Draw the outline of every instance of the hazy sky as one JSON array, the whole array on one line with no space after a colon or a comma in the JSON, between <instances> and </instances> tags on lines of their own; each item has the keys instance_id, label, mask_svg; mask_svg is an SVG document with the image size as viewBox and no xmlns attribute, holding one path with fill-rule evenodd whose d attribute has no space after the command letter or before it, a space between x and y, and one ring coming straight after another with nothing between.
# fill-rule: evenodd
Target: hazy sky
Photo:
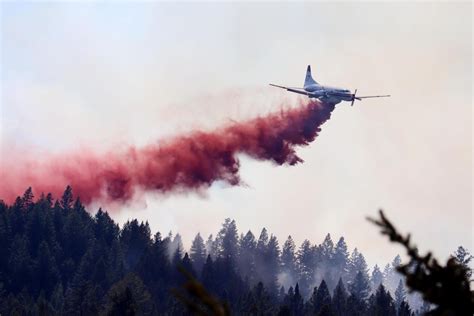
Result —
<instances>
[{"instance_id":1,"label":"hazy sky","mask_svg":"<svg viewBox=\"0 0 474 316\"><path fill-rule=\"evenodd\" d=\"M102 151L128 145L143 145L196 128L213 128L231 119L240 120L279 110L281 105L292 106L299 97L268 87L269 82L302 86L306 64L312 64L315 79L321 83L359 90L359 94L390 93L391 99L364 100L351 107L346 103L339 104L315 143L297 151L306 163L293 167L280 167L242 157L242 177L248 186L229 188L216 183L204 196L196 194L165 196L147 195L143 201L114 212L112 217L121 223L130 218L148 220L153 232L180 231L187 247L197 231L206 236L217 231L226 216L235 219L241 233L251 229L257 236L263 226L279 237L281 245L290 233L299 245L305 237L319 244L328 232L336 239L344 234L350 248L359 247L371 264L390 261L401 249L388 243L364 218L382 207L403 232L411 232L422 251L431 249L443 259L461 244L473 251L472 161L472 3L272 3L194 4L65 2L35 3L1 2L1 160L8 159L10 153L28 148L36 152L55 153L89 147Z\"/></svg>"}]
</instances>

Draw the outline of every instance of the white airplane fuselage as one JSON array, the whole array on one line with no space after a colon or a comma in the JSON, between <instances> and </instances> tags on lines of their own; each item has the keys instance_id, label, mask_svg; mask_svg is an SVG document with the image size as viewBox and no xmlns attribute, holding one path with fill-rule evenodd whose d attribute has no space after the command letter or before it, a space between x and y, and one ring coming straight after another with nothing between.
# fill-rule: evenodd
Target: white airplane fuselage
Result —
<instances>
[{"instance_id":1,"label":"white airplane fuselage","mask_svg":"<svg viewBox=\"0 0 474 316\"><path fill-rule=\"evenodd\" d=\"M304 90L309 93L307 97L320 99L322 101L335 104L339 103L342 101L352 101L353 95L350 90L346 89L320 85L321 84L310 84L304 86Z\"/></svg>"}]
</instances>

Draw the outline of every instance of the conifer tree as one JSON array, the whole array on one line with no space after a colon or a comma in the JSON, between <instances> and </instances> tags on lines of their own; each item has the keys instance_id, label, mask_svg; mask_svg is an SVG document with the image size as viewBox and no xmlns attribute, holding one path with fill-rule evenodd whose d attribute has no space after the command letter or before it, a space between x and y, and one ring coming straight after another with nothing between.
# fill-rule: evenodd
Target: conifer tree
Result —
<instances>
[{"instance_id":1,"label":"conifer tree","mask_svg":"<svg viewBox=\"0 0 474 316\"><path fill-rule=\"evenodd\" d=\"M387 263L384 268L383 273L383 277L384 281L383 283L386 289L390 290L389 283L389 281L392 275L393 271L393 270L390 264L388 263Z\"/></svg>"},{"instance_id":2,"label":"conifer tree","mask_svg":"<svg viewBox=\"0 0 474 316\"><path fill-rule=\"evenodd\" d=\"M397 272L397 267L399 267L401 263L401 258L398 254L392 261L390 265L390 268L386 281L387 290L391 292L392 293L394 293L396 289L401 278L401 274Z\"/></svg>"},{"instance_id":3,"label":"conifer tree","mask_svg":"<svg viewBox=\"0 0 474 316\"><path fill-rule=\"evenodd\" d=\"M401 259L400 255L397 254L393 260L391 264L393 269L394 269L398 268L401 264Z\"/></svg>"},{"instance_id":4,"label":"conifer tree","mask_svg":"<svg viewBox=\"0 0 474 316\"><path fill-rule=\"evenodd\" d=\"M236 225L235 220L231 220L229 224L227 225L224 236L223 235L222 250L222 255L224 258L228 258L230 260L234 263L235 263L236 257L238 254L238 233Z\"/></svg>"},{"instance_id":5,"label":"conifer tree","mask_svg":"<svg viewBox=\"0 0 474 316\"><path fill-rule=\"evenodd\" d=\"M395 306L392 298L389 292L384 289L386 288L382 285L380 285L372 299L370 301L369 311L368 315L379 316L395 316L397 315Z\"/></svg>"},{"instance_id":6,"label":"conifer tree","mask_svg":"<svg viewBox=\"0 0 474 316\"><path fill-rule=\"evenodd\" d=\"M321 245L321 254L325 261L326 260L328 263L333 258L334 252L334 244L329 233L328 233L325 238L322 244Z\"/></svg>"},{"instance_id":7,"label":"conifer tree","mask_svg":"<svg viewBox=\"0 0 474 316\"><path fill-rule=\"evenodd\" d=\"M215 275L216 275L214 267L214 263L211 257L211 255L208 255L201 274L202 281L204 286L211 291L213 291L216 285Z\"/></svg>"},{"instance_id":8,"label":"conifer tree","mask_svg":"<svg viewBox=\"0 0 474 316\"><path fill-rule=\"evenodd\" d=\"M177 255L179 259L180 260L181 260L183 256L183 251L184 249L181 235L178 232L174 237L169 245L169 249L171 256L172 261L176 253L179 255Z\"/></svg>"},{"instance_id":9,"label":"conifer tree","mask_svg":"<svg viewBox=\"0 0 474 316\"><path fill-rule=\"evenodd\" d=\"M395 306L397 310L398 310L400 306L405 300L406 296L406 292L402 279L400 279L397 287L395 293Z\"/></svg>"},{"instance_id":10,"label":"conifer tree","mask_svg":"<svg viewBox=\"0 0 474 316\"><path fill-rule=\"evenodd\" d=\"M256 247L257 243L253 234L250 229L245 235L241 236L239 244L239 255L237 260L238 264L238 268L242 277L248 280L250 284L255 284L257 276L256 275Z\"/></svg>"},{"instance_id":11,"label":"conifer tree","mask_svg":"<svg viewBox=\"0 0 474 316\"><path fill-rule=\"evenodd\" d=\"M34 202L34 195L30 186L24 193L22 199L24 210L27 210L31 208Z\"/></svg>"},{"instance_id":12,"label":"conifer tree","mask_svg":"<svg viewBox=\"0 0 474 316\"><path fill-rule=\"evenodd\" d=\"M413 313L408 303L404 301L400 304L397 315L400 316L413 316Z\"/></svg>"},{"instance_id":13,"label":"conifer tree","mask_svg":"<svg viewBox=\"0 0 474 316\"><path fill-rule=\"evenodd\" d=\"M36 286L37 288L36 293L43 291L48 298L50 296L56 284L59 280L59 272L55 261L53 256L52 256L47 243L44 241L42 241L39 247L38 252L38 256L33 275L36 276L32 279L37 282Z\"/></svg>"},{"instance_id":14,"label":"conifer tree","mask_svg":"<svg viewBox=\"0 0 474 316\"><path fill-rule=\"evenodd\" d=\"M278 294L278 301L279 303L283 303L284 301L285 295L286 295L284 286L281 286Z\"/></svg>"},{"instance_id":15,"label":"conifer tree","mask_svg":"<svg viewBox=\"0 0 474 316\"><path fill-rule=\"evenodd\" d=\"M465 248L461 246L459 246L452 256L453 257L462 265L467 269L467 277L471 279L472 274L472 270L469 265L469 264L474 257Z\"/></svg>"},{"instance_id":16,"label":"conifer tree","mask_svg":"<svg viewBox=\"0 0 474 316\"><path fill-rule=\"evenodd\" d=\"M284 276L286 277L285 282L287 284L292 284L297 276L296 269L296 262L295 251L296 247L294 242L291 236L288 237L283 246L281 256L281 270Z\"/></svg>"},{"instance_id":17,"label":"conifer tree","mask_svg":"<svg viewBox=\"0 0 474 316\"><path fill-rule=\"evenodd\" d=\"M123 227L120 237L120 241L122 245L124 252L125 265L126 269L131 270L137 265L141 256L149 246L151 243L151 231L148 222L139 224L138 220L134 219L134 220L126 222Z\"/></svg>"},{"instance_id":18,"label":"conifer tree","mask_svg":"<svg viewBox=\"0 0 474 316\"><path fill-rule=\"evenodd\" d=\"M213 236L214 235L210 234L207 239L205 243L206 251L206 253L212 257L214 259L215 259L217 255L215 249L216 247L214 246L215 242L214 241Z\"/></svg>"},{"instance_id":19,"label":"conifer tree","mask_svg":"<svg viewBox=\"0 0 474 316\"><path fill-rule=\"evenodd\" d=\"M352 253L349 262L349 276L348 283L351 284L355 279L356 275L360 272L361 272L364 278L368 280L369 280L368 269L368 267L364 257L363 254L360 253L357 248L355 248Z\"/></svg>"},{"instance_id":20,"label":"conifer tree","mask_svg":"<svg viewBox=\"0 0 474 316\"><path fill-rule=\"evenodd\" d=\"M248 306L244 313L246 315L272 315L274 309L271 298L269 294L266 290L262 282L258 282L251 291L248 300L250 301L244 305Z\"/></svg>"},{"instance_id":21,"label":"conifer tree","mask_svg":"<svg viewBox=\"0 0 474 316\"><path fill-rule=\"evenodd\" d=\"M299 283L301 287L304 297L309 293L311 285L313 284L314 278L314 269L315 265L314 258L314 253L309 240L305 240L300 247L297 253L297 258L299 274Z\"/></svg>"},{"instance_id":22,"label":"conifer tree","mask_svg":"<svg viewBox=\"0 0 474 316\"><path fill-rule=\"evenodd\" d=\"M342 278L340 278L336 287L333 294L332 301L332 311L334 312L335 316L343 316L346 314L347 296L347 292L346 292Z\"/></svg>"},{"instance_id":23,"label":"conifer tree","mask_svg":"<svg viewBox=\"0 0 474 316\"><path fill-rule=\"evenodd\" d=\"M177 269L181 266L183 257L183 250L178 246L175 251L172 257L171 262L172 271L175 273L175 277L181 279L180 274Z\"/></svg>"},{"instance_id":24,"label":"conifer tree","mask_svg":"<svg viewBox=\"0 0 474 316\"><path fill-rule=\"evenodd\" d=\"M356 275L356 276L353 282L349 285L350 292L355 298L361 301L365 302L367 299L369 295L370 291L370 287L369 282L367 278L362 271L359 271Z\"/></svg>"},{"instance_id":25,"label":"conifer tree","mask_svg":"<svg viewBox=\"0 0 474 316\"><path fill-rule=\"evenodd\" d=\"M4 274L8 267L8 257L9 255L12 236L8 222L6 211L6 205L0 199L0 240L3 242L0 242L0 281L2 277L2 271Z\"/></svg>"},{"instance_id":26,"label":"conifer tree","mask_svg":"<svg viewBox=\"0 0 474 316\"><path fill-rule=\"evenodd\" d=\"M134 274L130 274L112 286L107 295L107 301L105 307L105 314L110 315L148 315L152 313L153 309L153 305L150 294L140 278Z\"/></svg>"},{"instance_id":27,"label":"conifer tree","mask_svg":"<svg viewBox=\"0 0 474 316\"><path fill-rule=\"evenodd\" d=\"M326 283L323 279L322 281L318 288L314 305L314 314L318 315L323 309L326 305L326 307L330 307L331 305L331 297Z\"/></svg>"},{"instance_id":28,"label":"conifer tree","mask_svg":"<svg viewBox=\"0 0 474 316\"><path fill-rule=\"evenodd\" d=\"M318 253L319 259L315 266L319 269L319 273L326 282L327 286L332 289L334 289L337 281L340 276L339 272L334 264L334 259L335 251L334 244L329 233L328 233L325 238L322 244L318 248Z\"/></svg>"},{"instance_id":29,"label":"conifer tree","mask_svg":"<svg viewBox=\"0 0 474 316\"><path fill-rule=\"evenodd\" d=\"M340 237L340 238L336 244L334 251L334 257L333 255L332 265L337 273L339 278L343 278L343 280L349 280L348 270L349 260L349 255L347 245L345 241L344 237Z\"/></svg>"},{"instance_id":30,"label":"conifer tree","mask_svg":"<svg viewBox=\"0 0 474 316\"><path fill-rule=\"evenodd\" d=\"M292 301L294 296L294 288L291 286L290 286L284 300L284 305L290 307Z\"/></svg>"},{"instance_id":31,"label":"conifer tree","mask_svg":"<svg viewBox=\"0 0 474 316\"><path fill-rule=\"evenodd\" d=\"M58 282L55 287L51 296L50 301L54 311L53 314L57 314L62 315L64 311L64 292L63 287L61 282Z\"/></svg>"},{"instance_id":32,"label":"conifer tree","mask_svg":"<svg viewBox=\"0 0 474 316\"><path fill-rule=\"evenodd\" d=\"M235 221L230 219L231 218L226 218L223 224L221 229L218 233L215 240L213 245L215 249L217 257L228 258L232 261L236 261L235 260L237 254L238 242L238 235L236 226Z\"/></svg>"},{"instance_id":33,"label":"conifer tree","mask_svg":"<svg viewBox=\"0 0 474 316\"><path fill-rule=\"evenodd\" d=\"M72 207L74 199L72 190L71 186L68 185L65 190L61 198L60 202L60 206L61 206L63 210L70 210Z\"/></svg>"},{"instance_id":34,"label":"conifer tree","mask_svg":"<svg viewBox=\"0 0 474 316\"><path fill-rule=\"evenodd\" d=\"M198 233L195 237L192 243L190 250L190 256L189 256L192 261L196 271L200 272L206 260L207 255L205 245L200 233Z\"/></svg>"},{"instance_id":35,"label":"conifer tree","mask_svg":"<svg viewBox=\"0 0 474 316\"><path fill-rule=\"evenodd\" d=\"M276 237L272 235L268 243L266 251L264 255L265 256L264 261L264 265L267 271L266 275L265 280L268 285L268 291L274 295L278 294L277 293L278 287L278 277L280 265L280 251L278 241Z\"/></svg>"},{"instance_id":36,"label":"conifer tree","mask_svg":"<svg viewBox=\"0 0 474 316\"><path fill-rule=\"evenodd\" d=\"M383 274L380 270L377 264L376 264L373 269L370 281L372 290L374 293L376 290L381 285L379 284L383 284L384 278Z\"/></svg>"},{"instance_id":37,"label":"conifer tree","mask_svg":"<svg viewBox=\"0 0 474 316\"><path fill-rule=\"evenodd\" d=\"M32 274L33 262L28 249L28 241L25 236L18 235L13 239L10 256L8 262L8 268L7 272L11 279L16 281L11 283L10 288L13 293L18 293L23 287L28 285L33 276Z\"/></svg>"},{"instance_id":38,"label":"conifer tree","mask_svg":"<svg viewBox=\"0 0 474 316\"><path fill-rule=\"evenodd\" d=\"M350 294L347 300L346 309L346 314L344 315L351 316L356 316L365 315L365 314L367 310L367 304L366 302L359 299L354 295Z\"/></svg>"},{"instance_id":39,"label":"conifer tree","mask_svg":"<svg viewBox=\"0 0 474 316\"><path fill-rule=\"evenodd\" d=\"M317 298L317 295L318 289L316 285L313 289L312 293L308 300L305 302L304 307L304 314L307 315L312 315L314 312L315 307Z\"/></svg>"},{"instance_id":40,"label":"conifer tree","mask_svg":"<svg viewBox=\"0 0 474 316\"><path fill-rule=\"evenodd\" d=\"M186 252L183 258L181 263L181 267L188 273L192 275L194 277L196 277L196 273L191 260L189 257L188 253ZM183 281L184 283L185 279L183 279Z\"/></svg>"},{"instance_id":41,"label":"conifer tree","mask_svg":"<svg viewBox=\"0 0 474 316\"><path fill-rule=\"evenodd\" d=\"M292 315L302 315L304 310L303 297L302 297L300 292L298 283L297 283L294 290L294 294L290 296L290 302L289 307Z\"/></svg>"},{"instance_id":42,"label":"conifer tree","mask_svg":"<svg viewBox=\"0 0 474 316\"><path fill-rule=\"evenodd\" d=\"M94 235L97 240L104 240L107 246L111 246L113 241L118 239L120 230L119 226L116 224L114 222L107 212L104 212L100 207L94 218L95 223L94 228Z\"/></svg>"},{"instance_id":43,"label":"conifer tree","mask_svg":"<svg viewBox=\"0 0 474 316\"><path fill-rule=\"evenodd\" d=\"M267 256L268 251L267 246L268 246L269 238L266 228L263 228L258 239L255 254L255 271L256 281L258 282L263 281L264 285L268 286L267 277L267 270L265 264L268 259L268 254Z\"/></svg>"},{"instance_id":44,"label":"conifer tree","mask_svg":"<svg viewBox=\"0 0 474 316\"><path fill-rule=\"evenodd\" d=\"M265 252L269 239L268 233L266 229L267 228L263 228L260 234L257 244L257 250L262 253Z\"/></svg>"}]
</instances>

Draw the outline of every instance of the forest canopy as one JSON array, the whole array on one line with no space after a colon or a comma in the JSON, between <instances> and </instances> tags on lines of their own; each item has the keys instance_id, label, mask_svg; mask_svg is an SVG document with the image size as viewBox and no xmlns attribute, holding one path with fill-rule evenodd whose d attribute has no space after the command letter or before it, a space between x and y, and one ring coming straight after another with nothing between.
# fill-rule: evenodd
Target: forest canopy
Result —
<instances>
[{"instance_id":1,"label":"forest canopy","mask_svg":"<svg viewBox=\"0 0 474 316\"><path fill-rule=\"evenodd\" d=\"M171 294L171 289L178 288L185 282L185 278L176 268L181 267L197 279L217 298L227 303L233 315L409 315L429 310L429 305L422 302L420 296L407 293L402 275L395 270L401 263L400 255L383 267L369 267L363 254L355 248L350 252L343 236L334 241L329 233L319 245L308 240L297 246L290 235L281 245L276 237L263 228L257 236L251 231L239 234L235 220L226 219L215 236L204 237L197 233L188 252L184 249L180 235L152 233L147 222L129 221L120 228L106 212L100 209L93 215L85 209L79 198L75 198L71 188L67 187L61 198L54 200L50 193L35 199L30 188L10 206L0 200L0 314L27 314L76 315L115 314L119 310L129 314L148 315L161 314L178 315L187 314L186 308Z\"/></svg>"}]
</instances>

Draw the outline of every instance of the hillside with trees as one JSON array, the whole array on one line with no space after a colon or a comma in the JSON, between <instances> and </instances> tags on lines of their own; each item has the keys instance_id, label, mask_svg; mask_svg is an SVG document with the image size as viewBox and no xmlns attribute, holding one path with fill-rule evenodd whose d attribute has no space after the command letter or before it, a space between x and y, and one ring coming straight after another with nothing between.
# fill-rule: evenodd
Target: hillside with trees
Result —
<instances>
[{"instance_id":1,"label":"hillside with trees","mask_svg":"<svg viewBox=\"0 0 474 316\"><path fill-rule=\"evenodd\" d=\"M282 243L264 228L256 235L250 231L239 234L235 221L227 218L215 236L203 237L198 233L193 240L189 251L184 250L180 234L152 234L149 224L132 220L119 227L106 212L100 209L93 215L87 211L79 198L75 199L69 186L60 199L54 200L50 193L35 199L30 188L10 206L0 200L0 315L188 315L185 306L172 294L171 289L179 288L185 281L185 276L176 268L181 267L202 283L209 292L227 304L233 315L410 315L421 313L430 309L417 295L408 295L402 277L395 269L402 262L399 256L385 266L369 268L363 254L356 248L350 252L343 237L333 240L330 234L319 244L306 240L298 247L290 236ZM471 255L461 247L456 254L467 260Z\"/></svg>"}]
</instances>

